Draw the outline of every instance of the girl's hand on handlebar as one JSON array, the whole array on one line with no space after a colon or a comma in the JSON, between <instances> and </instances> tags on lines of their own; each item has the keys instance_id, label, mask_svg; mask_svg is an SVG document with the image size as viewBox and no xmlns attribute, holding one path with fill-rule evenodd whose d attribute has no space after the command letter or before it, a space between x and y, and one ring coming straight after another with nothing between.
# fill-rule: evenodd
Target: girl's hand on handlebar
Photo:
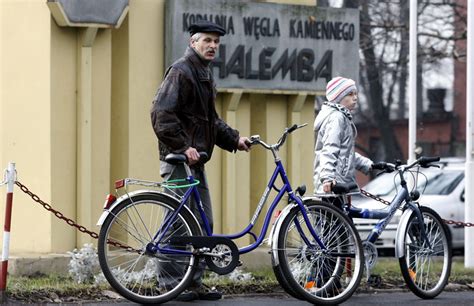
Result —
<instances>
[{"instance_id":1,"label":"girl's hand on handlebar","mask_svg":"<svg viewBox=\"0 0 474 306\"><path fill-rule=\"evenodd\" d=\"M374 169L381 170L385 170L387 166L386 162L376 162L378 163L373 163L372 166L372 170L376 170Z\"/></svg>"},{"instance_id":2,"label":"girl's hand on handlebar","mask_svg":"<svg viewBox=\"0 0 474 306\"><path fill-rule=\"evenodd\" d=\"M330 193L332 191L333 181L327 181L323 183L323 191L326 193Z\"/></svg>"}]
</instances>

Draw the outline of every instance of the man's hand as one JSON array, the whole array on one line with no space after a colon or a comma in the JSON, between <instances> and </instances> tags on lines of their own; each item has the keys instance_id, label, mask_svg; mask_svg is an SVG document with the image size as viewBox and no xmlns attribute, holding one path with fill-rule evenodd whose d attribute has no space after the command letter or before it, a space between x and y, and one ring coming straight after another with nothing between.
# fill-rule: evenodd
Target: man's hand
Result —
<instances>
[{"instance_id":1,"label":"man's hand","mask_svg":"<svg viewBox=\"0 0 474 306\"><path fill-rule=\"evenodd\" d=\"M238 150L242 151L246 151L246 152L250 151L250 143L251 143L248 137L240 137L238 143L238 147L237 145Z\"/></svg>"},{"instance_id":2,"label":"man's hand","mask_svg":"<svg viewBox=\"0 0 474 306\"><path fill-rule=\"evenodd\" d=\"M190 165L194 165L195 164L199 161L200 157L200 155L196 149L192 147L189 147L184 153L186 156L188 160L188 164Z\"/></svg>"}]
</instances>

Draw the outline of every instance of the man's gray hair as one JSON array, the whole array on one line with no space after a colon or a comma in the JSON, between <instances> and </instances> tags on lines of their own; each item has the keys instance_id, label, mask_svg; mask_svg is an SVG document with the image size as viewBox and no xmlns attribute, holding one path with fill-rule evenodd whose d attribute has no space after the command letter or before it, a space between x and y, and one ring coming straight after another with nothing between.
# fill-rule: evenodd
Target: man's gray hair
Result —
<instances>
[{"instance_id":1,"label":"man's gray hair","mask_svg":"<svg viewBox=\"0 0 474 306\"><path fill-rule=\"evenodd\" d=\"M199 40L199 39L202 35L203 34L199 32L194 34L191 36L191 42L194 42Z\"/></svg>"}]
</instances>

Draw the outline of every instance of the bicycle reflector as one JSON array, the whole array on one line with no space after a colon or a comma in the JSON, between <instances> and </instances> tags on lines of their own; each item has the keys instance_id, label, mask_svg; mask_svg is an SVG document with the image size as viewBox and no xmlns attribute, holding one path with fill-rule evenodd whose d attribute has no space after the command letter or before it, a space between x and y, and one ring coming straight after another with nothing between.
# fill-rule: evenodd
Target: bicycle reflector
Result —
<instances>
[{"instance_id":1,"label":"bicycle reflector","mask_svg":"<svg viewBox=\"0 0 474 306\"><path fill-rule=\"evenodd\" d=\"M123 179L115 181L115 189L119 189L124 187L125 185L125 179Z\"/></svg>"},{"instance_id":2,"label":"bicycle reflector","mask_svg":"<svg viewBox=\"0 0 474 306\"><path fill-rule=\"evenodd\" d=\"M106 197L106 199L104 205L104 209L109 209L110 205L115 202L117 198L113 195L112 194L108 194Z\"/></svg>"}]
</instances>

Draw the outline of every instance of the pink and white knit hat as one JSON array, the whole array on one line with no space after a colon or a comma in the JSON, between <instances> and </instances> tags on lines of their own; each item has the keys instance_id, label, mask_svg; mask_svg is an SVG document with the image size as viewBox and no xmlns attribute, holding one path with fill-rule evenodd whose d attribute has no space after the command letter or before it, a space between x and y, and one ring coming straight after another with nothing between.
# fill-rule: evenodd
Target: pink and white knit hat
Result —
<instances>
[{"instance_id":1,"label":"pink and white knit hat","mask_svg":"<svg viewBox=\"0 0 474 306\"><path fill-rule=\"evenodd\" d=\"M351 92L357 90L354 80L347 78L339 77L335 77L330 81L329 81L326 87L326 97L329 102L338 103L346 96Z\"/></svg>"}]
</instances>

